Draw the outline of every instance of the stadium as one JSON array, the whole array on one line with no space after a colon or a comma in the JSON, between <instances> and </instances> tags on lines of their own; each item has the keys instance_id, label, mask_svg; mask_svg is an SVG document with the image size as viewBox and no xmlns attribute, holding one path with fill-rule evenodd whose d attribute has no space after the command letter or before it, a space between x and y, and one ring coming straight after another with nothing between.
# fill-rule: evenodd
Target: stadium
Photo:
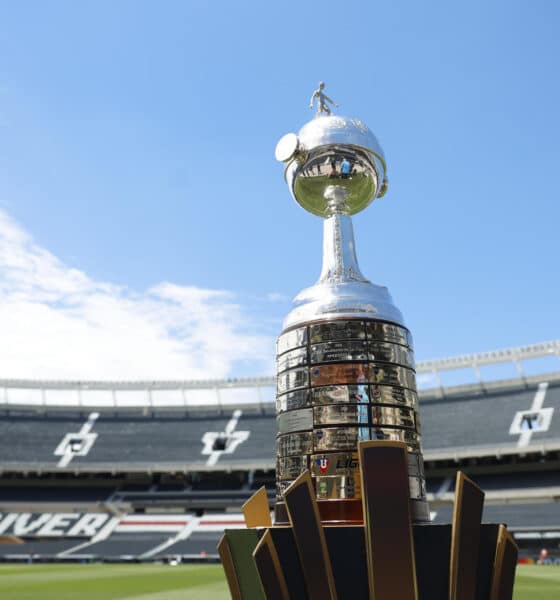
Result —
<instances>
[{"instance_id":1,"label":"stadium","mask_svg":"<svg viewBox=\"0 0 560 600\"><path fill-rule=\"evenodd\" d=\"M267 377L206 381L98 382L0 380L0 556L0 560L25 562L218 561L216 546L225 528L243 527L241 506L261 485L266 487L271 505L276 498L274 453L275 423L275 379ZM546 563L560 563L560 368L560 341L418 363L422 441L432 522L450 523L455 472L461 468L486 492L484 521L506 523L517 541L523 562L536 562L546 548Z\"/></svg>"}]
</instances>

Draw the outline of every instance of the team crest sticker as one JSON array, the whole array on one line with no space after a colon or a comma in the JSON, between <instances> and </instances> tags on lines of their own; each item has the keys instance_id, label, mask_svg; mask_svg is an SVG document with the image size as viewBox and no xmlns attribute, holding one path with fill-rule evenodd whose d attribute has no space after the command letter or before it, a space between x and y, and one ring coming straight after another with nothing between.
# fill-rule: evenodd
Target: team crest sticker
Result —
<instances>
[{"instance_id":1,"label":"team crest sticker","mask_svg":"<svg viewBox=\"0 0 560 600\"><path fill-rule=\"evenodd\" d=\"M326 457L323 457L316 459L316 463L319 468L320 472L324 475L327 471L330 464L330 459Z\"/></svg>"}]
</instances>

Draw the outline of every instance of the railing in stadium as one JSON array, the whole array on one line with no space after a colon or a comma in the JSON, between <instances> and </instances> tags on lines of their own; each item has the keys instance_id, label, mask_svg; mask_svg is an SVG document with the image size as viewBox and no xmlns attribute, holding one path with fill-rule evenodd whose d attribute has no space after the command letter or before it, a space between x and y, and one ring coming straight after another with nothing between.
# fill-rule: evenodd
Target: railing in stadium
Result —
<instances>
[{"instance_id":1,"label":"railing in stadium","mask_svg":"<svg viewBox=\"0 0 560 600\"><path fill-rule=\"evenodd\" d=\"M145 381L125 382L103 381L61 381L0 379L0 407L7 408L14 406L62 407L107 407L122 408L157 407L182 408L208 406L231 406L252 404L266 406L274 401L275 378L264 377L212 380L184 381ZM416 368L421 396L427 394L444 396L451 391L469 390L482 387L487 389L504 384L526 384L542 379L544 374L551 374L553 379L560 379L560 341L552 341L527 346L418 362ZM500 367L511 366L510 372Z\"/></svg>"}]
</instances>

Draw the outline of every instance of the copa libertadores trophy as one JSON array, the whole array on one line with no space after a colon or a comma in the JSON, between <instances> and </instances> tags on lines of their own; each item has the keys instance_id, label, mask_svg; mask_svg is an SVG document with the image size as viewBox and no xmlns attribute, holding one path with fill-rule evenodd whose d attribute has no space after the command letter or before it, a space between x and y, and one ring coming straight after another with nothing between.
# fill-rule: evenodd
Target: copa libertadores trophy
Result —
<instances>
[{"instance_id":1,"label":"copa libertadores trophy","mask_svg":"<svg viewBox=\"0 0 560 600\"><path fill-rule=\"evenodd\" d=\"M310 100L317 103L317 114L296 134L290 133L282 137L276 147L275 157L285 165L285 178L294 199L306 210L323 219L323 264L318 282L295 296L293 309L287 316L277 343L277 478L279 498L287 486L305 469L311 470L322 521L362 522L361 489L357 451L358 442L365 440L394 440L406 442L409 452L409 481L414 521L429 520L421 451L412 338L387 288L373 283L362 274L357 261L351 216L363 210L386 193L388 183L386 162L380 144L367 126L359 120L331 114L327 103L335 104L324 94L322 82ZM287 520L282 501L275 506L278 523Z\"/></svg>"},{"instance_id":2,"label":"copa libertadores trophy","mask_svg":"<svg viewBox=\"0 0 560 600\"><path fill-rule=\"evenodd\" d=\"M303 208L324 219L323 266L318 283L297 294L293 310L287 316L277 344L277 497L272 524L266 488L262 487L242 506L247 530L226 530L218 546L232 598L243 600L372 598L379 600L511 600L517 559L517 546L504 524L481 524L484 494L465 474L457 473L452 524L429 524L421 449L412 339L387 289L368 281L360 271L356 257L351 217L387 191L386 163L379 142L363 122L331 114L328 104L334 104L320 83L310 102L317 102L317 115L296 134L287 134L277 143L276 158L285 164L285 177L294 198Z\"/></svg>"}]
</instances>

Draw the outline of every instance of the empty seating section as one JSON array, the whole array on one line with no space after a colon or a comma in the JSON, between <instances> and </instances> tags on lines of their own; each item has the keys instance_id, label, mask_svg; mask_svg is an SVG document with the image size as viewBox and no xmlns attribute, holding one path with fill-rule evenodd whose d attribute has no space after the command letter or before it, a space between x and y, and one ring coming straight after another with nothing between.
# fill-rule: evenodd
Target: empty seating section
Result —
<instances>
[{"instance_id":1,"label":"empty seating section","mask_svg":"<svg viewBox=\"0 0 560 600\"><path fill-rule=\"evenodd\" d=\"M534 386L529 389L519 389L506 392L497 392L460 397L454 397L439 399L425 399L419 403L422 422L422 442L425 451L436 449L449 449L482 446L517 446L520 434L510 435L510 428L517 411L530 411L538 389ZM548 431L531 431L528 447L550 440L560 441L560 386L551 384L544 395L542 408L554 408Z\"/></svg>"},{"instance_id":2,"label":"empty seating section","mask_svg":"<svg viewBox=\"0 0 560 600\"><path fill-rule=\"evenodd\" d=\"M155 534L146 533L140 534L115 533L105 540L93 543L86 546L75 551L75 553L80 555L97 556L109 558L116 558L128 556L138 557L164 543L169 539L169 535Z\"/></svg>"},{"instance_id":3,"label":"empty seating section","mask_svg":"<svg viewBox=\"0 0 560 600\"><path fill-rule=\"evenodd\" d=\"M187 539L179 541L161 551L157 556L184 555L188 555L217 554L217 546L223 532L195 532Z\"/></svg>"},{"instance_id":4,"label":"empty seating section","mask_svg":"<svg viewBox=\"0 0 560 600\"><path fill-rule=\"evenodd\" d=\"M0 556L14 555L28 555L53 556L77 546L82 540L58 540L54 541L50 540L25 541L24 543L0 543Z\"/></svg>"},{"instance_id":5,"label":"empty seating section","mask_svg":"<svg viewBox=\"0 0 560 600\"><path fill-rule=\"evenodd\" d=\"M560 475L558 471L542 472L529 472L511 473L495 475L474 475L471 477L483 490L488 491L516 489L528 489L552 487L560 488Z\"/></svg>"},{"instance_id":6,"label":"empty seating section","mask_svg":"<svg viewBox=\"0 0 560 600\"><path fill-rule=\"evenodd\" d=\"M433 479L427 479L426 482L426 489L427 493L431 494L435 493L439 491L445 479L441 478L435 478Z\"/></svg>"},{"instance_id":7,"label":"empty seating section","mask_svg":"<svg viewBox=\"0 0 560 600\"><path fill-rule=\"evenodd\" d=\"M64 466L70 470L92 467L112 469L116 465L121 464L133 470L145 467L151 469L159 465L186 468L193 466L203 467L207 464L213 449L212 441L225 429L229 419L216 413L213 417L185 417L181 415L171 418L132 417L125 414L116 417L102 414L97 418L91 430L95 437L90 445L85 444L76 451L68 450L72 457ZM80 441L79 432L88 417L61 418L55 413L40 417L32 414L25 416L0 415L0 456L3 470L22 468L30 463L36 468L58 467L64 452L54 453L68 434L79 434L70 437ZM236 430L226 441L225 450L217 452L214 464L235 468L245 469L249 463L269 467L274 466L275 419L271 416L259 416L250 415L241 417ZM241 432L244 440L238 444L237 436ZM202 441L205 433L214 434L206 437L211 441Z\"/></svg>"},{"instance_id":8,"label":"empty seating section","mask_svg":"<svg viewBox=\"0 0 560 600\"><path fill-rule=\"evenodd\" d=\"M10 486L0 485L0 502L88 502L102 502L108 499L110 495L114 490L112 488L84 487L66 486L63 488L59 486L54 487L40 486Z\"/></svg>"},{"instance_id":9,"label":"empty seating section","mask_svg":"<svg viewBox=\"0 0 560 600\"><path fill-rule=\"evenodd\" d=\"M76 445L65 452L72 454L62 467L74 470L122 465L134 470L146 466L176 467L204 469L206 465L235 469L274 467L274 442L276 426L273 414L242 414L230 436L223 433L232 415L206 409L203 413L186 416L180 412L157 417L121 414L99 413L91 428L92 439L85 443L78 434L88 418L88 413L65 411L64 415L53 412L45 416L21 412L17 415L7 414L0 415L0 454L3 469L18 468L30 463L42 469L59 465L65 450L58 447L67 435ZM537 389L533 388L441 399L425 398L420 402L424 451L428 456L431 451L495 446L516 448L521 434L510 434L510 427L517 411L530 411ZM527 448L545 442L560 444L560 386L551 384L545 394L543 408L554 410L547 430L532 430L527 437Z\"/></svg>"},{"instance_id":10,"label":"empty seating section","mask_svg":"<svg viewBox=\"0 0 560 600\"><path fill-rule=\"evenodd\" d=\"M250 498L253 492L249 490L238 490L234 491L220 490L201 492L195 492L190 490L171 492L161 492L157 491L142 493L124 493L116 492L112 499L113 502L121 502L128 503L136 508L165 507L183 508L188 510L209 509L222 509L226 507L239 507ZM275 490L269 490L269 496L272 500L275 496Z\"/></svg>"},{"instance_id":11,"label":"empty seating section","mask_svg":"<svg viewBox=\"0 0 560 600\"><path fill-rule=\"evenodd\" d=\"M483 522L505 523L511 531L525 530L549 530L553 529L560 530L560 503L554 502L547 503L485 504L483 515ZM431 507L435 514L434 523L450 523L452 518L452 505Z\"/></svg>"}]
</instances>

